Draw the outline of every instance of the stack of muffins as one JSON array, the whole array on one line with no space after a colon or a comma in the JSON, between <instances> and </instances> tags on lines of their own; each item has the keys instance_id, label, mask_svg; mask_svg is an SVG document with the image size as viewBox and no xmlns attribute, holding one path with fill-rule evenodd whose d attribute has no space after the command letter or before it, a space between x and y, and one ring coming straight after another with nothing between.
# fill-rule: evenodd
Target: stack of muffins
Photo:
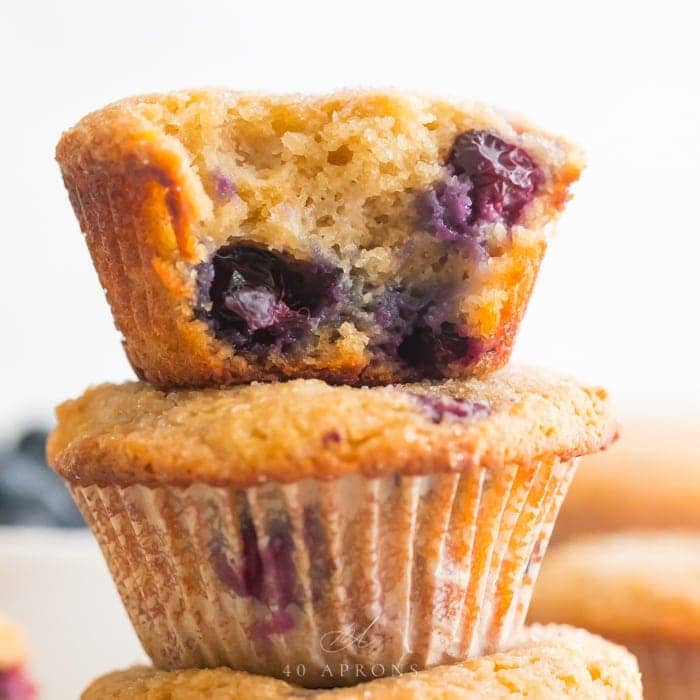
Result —
<instances>
[{"instance_id":1,"label":"stack of muffins","mask_svg":"<svg viewBox=\"0 0 700 700\"><path fill-rule=\"evenodd\" d=\"M63 136L57 154L69 194L139 382L100 386L61 406L48 450L51 464L65 479L102 549L139 639L156 667L116 673L94 682L83 697L416 697L641 697L637 664L627 652L583 631L559 627L523 628L532 589L556 516L580 456L605 448L617 435L604 391L546 371L505 366L546 246L548 233L581 169L581 154L567 143L483 106L389 92L346 92L323 97L267 96L208 90L133 98L91 114ZM354 686L344 692L300 689Z\"/></svg>"}]
</instances>

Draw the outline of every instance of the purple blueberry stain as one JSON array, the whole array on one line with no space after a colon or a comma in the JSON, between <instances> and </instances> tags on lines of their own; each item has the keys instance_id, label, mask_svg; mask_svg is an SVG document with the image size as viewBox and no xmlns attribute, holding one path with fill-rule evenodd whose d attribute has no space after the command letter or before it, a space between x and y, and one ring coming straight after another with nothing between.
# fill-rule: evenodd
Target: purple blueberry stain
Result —
<instances>
[{"instance_id":1,"label":"purple blueberry stain","mask_svg":"<svg viewBox=\"0 0 700 700\"><path fill-rule=\"evenodd\" d=\"M419 296L414 295L405 290L389 288L378 296L372 308L375 324L379 331L381 338L378 344L387 355L394 358L397 356L397 351L404 338L412 333L414 328L420 321L430 303L428 299L429 293Z\"/></svg>"},{"instance_id":2,"label":"purple blueberry stain","mask_svg":"<svg viewBox=\"0 0 700 700\"><path fill-rule=\"evenodd\" d=\"M419 370L426 377L440 377L444 367L455 361L470 367L482 356L483 342L477 338L470 338L454 324L440 320L454 307L454 295L444 290L426 289L419 293L389 288L379 294L372 308L378 335L377 348L389 358L400 361L408 367Z\"/></svg>"},{"instance_id":3,"label":"purple blueberry stain","mask_svg":"<svg viewBox=\"0 0 700 700\"><path fill-rule=\"evenodd\" d=\"M484 418L492 412L487 403L446 396L434 396L416 393L407 392L416 399L421 409L434 424L440 424L446 419L455 419L459 420Z\"/></svg>"},{"instance_id":4,"label":"purple blueberry stain","mask_svg":"<svg viewBox=\"0 0 700 700\"><path fill-rule=\"evenodd\" d=\"M436 378L442 375L440 369L454 362L458 362L466 366L473 365L480 357L481 342L477 339L470 338L460 333L455 325L447 322L442 322L436 330L431 326L426 324L419 324L415 326L410 334L404 337L397 349L397 354L409 366L420 369L425 376Z\"/></svg>"},{"instance_id":5,"label":"purple blueberry stain","mask_svg":"<svg viewBox=\"0 0 700 700\"><path fill-rule=\"evenodd\" d=\"M482 260L486 256L484 243L479 228L472 215L472 205L471 194L473 187L470 178L451 176L445 180L435 183L432 188L421 194L416 201L419 223L442 240L460 242L471 259Z\"/></svg>"},{"instance_id":6,"label":"purple blueberry stain","mask_svg":"<svg viewBox=\"0 0 700 700\"><path fill-rule=\"evenodd\" d=\"M232 178L223 171L219 169L215 169L211 174L211 179L215 196L218 201L225 202L232 200L237 196L237 188L235 183Z\"/></svg>"},{"instance_id":7,"label":"purple blueberry stain","mask_svg":"<svg viewBox=\"0 0 700 700\"><path fill-rule=\"evenodd\" d=\"M459 134L454 141L445 163L445 177L419 196L416 201L419 224L444 241L459 241L470 248L470 253L479 258L486 254L480 231L483 224L501 221L508 225L516 223L527 205L531 202L544 180L543 172L525 150L507 142L489 131L471 130Z\"/></svg>"},{"instance_id":8,"label":"purple blueberry stain","mask_svg":"<svg viewBox=\"0 0 700 700\"><path fill-rule=\"evenodd\" d=\"M302 261L284 253L273 252L261 246L246 243L224 245L216 251L211 260L201 263L197 268L198 315L210 323L216 336L237 348L264 351L274 348L283 351L307 339L315 323L338 302L340 270L323 261Z\"/></svg>"},{"instance_id":9,"label":"purple blueberry stain","mask_svg":"<svg viewBox=\"0 0 700 700\"><path fill-rule=\"evenodd\" d=\"M312 602L317 602L322 599L325 591L331 583L331 577L336 568L335 564L331 555L328 541L322 521L317 508L307 505L303 510L302 520L303 524L303 537L306 548L310 556L310 577Z\"/></svg>"},{"instance_id":10,"label":"purple blueberry stain","mask_svg":"<svg viewBox=\"0 0 700 700\"><path fill-rule=\"evenodd\" d=\"M240 516L241 553L237 560L232 561L221 541L215 540L210 546L210 563L221 583L239 597L255 599L267 607L269 615L264 619L255 621L252 632L259 636L286 632L294 627L294 620L287 607L296 602L296 567L294 559L294 544L291 537L288 524L280 520L273 520L268 524L266 545L260 547L255 526L249 514L244 510Z\"/></svg>"},{"instance_id":11,"label":"purple blueberry stain","mask_svg":"<svg viewBox=\"0 0 700 700\"><path fill-rule=\"evenodd\" d=\"M341 437L340 433L336 430L329 430L324 432L321 439L322 446L326 449L330 449L333 445L341 444Z\"/></svg>"}]
</instances>

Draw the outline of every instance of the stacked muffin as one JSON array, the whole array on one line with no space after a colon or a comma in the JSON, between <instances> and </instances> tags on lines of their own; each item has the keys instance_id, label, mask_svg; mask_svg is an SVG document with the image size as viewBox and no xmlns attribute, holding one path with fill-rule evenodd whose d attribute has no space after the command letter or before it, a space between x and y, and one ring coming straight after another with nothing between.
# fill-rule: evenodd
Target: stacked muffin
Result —
<instances>
[{"instance_id":1,"label":"stacked muffin","mask_svg":"<svg viewBox=\"0 0 700 700\"><path fill-rule=\"evenodd\" d=\"M132 365L142 381L96 387L58 408L58 425L48 444L51 464L64 477L100 544L137 633L156 667L175 674L137 670L106 680L114 697L139 697L155 684L186 684L193 697L230 682L239 689L220 697L281 697L300 685L317 688L364 683L363 692L408 697L412 682L454 689L452 675L464 676L464 698L482 672L477 662L455 663L508 649L543 649L540 637L570 632L522 630L531 591L556 515L579 457L605 447L617 435L605 392L541 370L504 367L542 259L549 230L580 171L581 155L567 143L479 105L395 93L355 92L319 97L271 97L210 90L134 98L88 116L64 136L57 150L63 176ZM592 637L606 659L605 672L586 676L638 696L636 665L625 652ZM586 645L570 644L579 666L587 667ZM527 678L539 677L533 655ZM497 669L498 654L480 662ZM437 672L423 670L441 664L456 664ZM224 666L231 671L187 671Z\"/></svg>"}]
</instances>

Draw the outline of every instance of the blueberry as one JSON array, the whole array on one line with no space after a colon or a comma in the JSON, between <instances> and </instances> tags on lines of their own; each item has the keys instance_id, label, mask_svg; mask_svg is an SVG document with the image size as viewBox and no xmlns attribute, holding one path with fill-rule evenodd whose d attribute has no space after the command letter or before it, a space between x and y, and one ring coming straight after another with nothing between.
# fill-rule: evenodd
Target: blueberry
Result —
<instances>
[{"instance_id":1,"label":"blueberry","mask_svg":"<svg viewBox=\"0 0 700 700\"><path fill-rule=\"evenodd\" d=\"M442 368L456 360L468 366L476 361L480 355L481 341L462 335L454 324L442 321L446 304L444 291L425 289L420 293L388 288L378 295L370 310L374 315L377 338L376 345L382 353L393 360L399 360L409 367L419 370L424 376L442 377Z\"/></svg>"},{"instance_id":2,"label":"blueberry","mask_svg":"<svg viewBox=\"0 0 700 700\"><path fill-rule=\"evenodd\" d=\"M411 334L430 303L429 294L422 295L418 297L404 290L390 288L381 293L375 301L371 309L379 338L378 344L390 357L396 357L398 348L405 337Z\"/></svg>"},{"instance_id":3,"label":"blueberry","mask_svg":"<svg viewBox=\"0 0 700 700\"><path fill-rule=\"evenodd\" d=\"M486 403L445 396L436 397L410 392L412 396L414 396L423 410L433 423L440 424L447 417L455 419L480 418L487 416L491 412L490 408Z\"/></svg>"},{"instance_id":4,"label":"blueberry","mask_svg":"<svg viewBox=\"0 0 700 700\"><path fill-rule=\"evenodd\" d=\"M523 209L532 199L544 179L543 173L528 154L522 149L506 142L494 134L476 130L462 133L457 136L448 157L447 161L457 176L470 178L473 188L471 192L472 206L472 218L477 222L490 222L503 219L508 225L517 221Z\"/></svg>"},{"instance_id":5,"label":"blueberry","mask_svg":"<svg viewBox=\"0 0 700 700\"><path fill-rule=\"evenodd\" d=\"M444 180L437 182L428 190L418 197L416 204L420 221L429 230L443 240L449 241L470 240L478 236L478 231L473 214L472 201L471 195L473 190L472 180L465 176L458 177L453 175Z\"/></svg>"},{"instance_id":6,"label":"blueberry","mask_svg":"<svg viewBox=\"0 0 700 700\"><path fill-rule=\"evenodd\" d=\"M443 240L458 241L471 248L469 252L478 258L485 254L485 247L479 231L483 224L500 221L510 225L518 221L526 205L530 203L544 180L542 171L524 150L506 142L496 135L486 131L472 130L460 134L455 138L445 164L445 177L419 196L416 201L419 224Z\"/></svg>"},{"instance_id":7,"label":"blueberry","mask_svg":"<svg viewBox=\"0 0 700 700\"><path fill-rule=\"evenodd\" d=\"M199 292L199 315L209 320L217 336L237 347L247 348L274 347L281 349L307 336L314 323L338 301L338 284L342 271L325 263L298 260L287 254L273 252L253 244L229 244L218 249L210 261L198 265L197 284Z\"/></svg>"},{"instance_id":8,"label":"blueberry","mask_svg":"<svg viewBox=\"0 0 700 700\"><path fill-rule=\"evenodd\" d=\"M457 330L454 324L443 322L437 332L427 325L417 325L410 334L403 339L397 350L398 356L411 367L420 369L426 377L436 377L441 376L439 369L453 362L458 361L466 365L472 364L478 357L478 341L462 336Z\"/></svg>"},{"instance_id":9,"label":"blueberry","mask_svg":"<svg viewBox=\"0 0 700 700\"><path fill-rule=\"evenodd\" d=\"M36 459L34 455L39 454L43 455L43 445L40 451L38 434L34 434L31 441L26 434L21 441L17 450L7 450L0 454L0 525L31 525L79 527L84 524L83 520L62 480L51 471L43 459Z\"/></svg>"},{"instance_id":10,"label":"blueberry","mask_svg":"<svg viewBox=\"0 0 700 700\"><path fill-rule=\"evenodd\" d=\"M39 462L44 463L45 459L45 447L48 434L45 430L32 428L23 433L17 444L17 450L22 453L28 455Z\"/></svg>"}]
</instances>

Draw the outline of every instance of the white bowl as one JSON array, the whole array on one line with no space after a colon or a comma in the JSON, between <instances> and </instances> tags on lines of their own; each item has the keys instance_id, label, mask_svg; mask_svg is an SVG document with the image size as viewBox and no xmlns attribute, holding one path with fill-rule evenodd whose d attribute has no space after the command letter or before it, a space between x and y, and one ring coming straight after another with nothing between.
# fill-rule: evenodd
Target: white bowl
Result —
<instances>
[{"instance_id":1,"label":"white bowl","mask_svg":"<svg viewBox=\"0 0 700 700\"><path fill-rule=\"evenodd\" d=\"M147 661L123 608L98 547L88 531L29 528L0 527L0 612L24 625L29 641L31 675L36 680L42 700L75 700L90 680L108 671Z\"/></svg>"}]
</instances>

